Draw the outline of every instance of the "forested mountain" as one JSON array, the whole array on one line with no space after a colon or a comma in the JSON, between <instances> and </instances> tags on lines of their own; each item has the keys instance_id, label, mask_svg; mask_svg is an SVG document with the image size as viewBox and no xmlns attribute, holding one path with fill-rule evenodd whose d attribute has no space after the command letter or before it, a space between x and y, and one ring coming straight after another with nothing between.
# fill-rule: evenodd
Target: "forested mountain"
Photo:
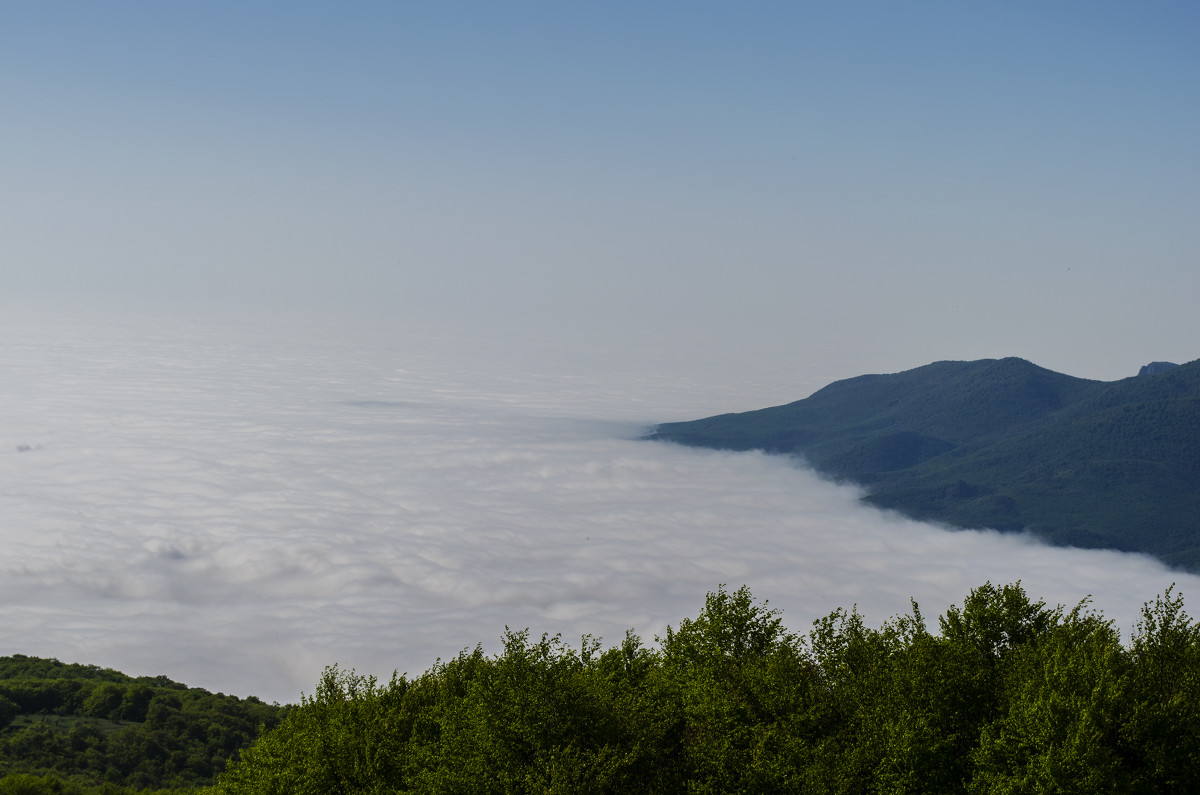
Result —
<instances>
[{"instance_id":1,"label":"forested mountain","mask_svg":"<svg viewBox=\"0 0 1200 795\"><path fill-rule=\"evenodd\" d=\"M816 622L806 638L789 633L778 614L745 590L711 592L699 617L682 621L649 649L633 634L609 650L586 636L577 648L552 638L508 632L502 653L465 652L413 679L394 677L388 684L333 668L327 671L315 693L219 778L218 795L429 793L793 793L1200 792L1200 633L1171 590L1146 606L1136 634L1124 645L1110 622L1081 604L1074 609L1052 608L1029 598L1019 585L983 585L940 616L932 633L917 607L873 630L856 611L838 610Z\"/></svg>"},{"instance_id":2,"label":"forested mountain","mask_svg":"<svg viewBox=\"0 0 1200 795\"><path fill-rule=\"evenodd\" d=\"M0 657L0 793L105 793L109 795L149 789L190 789L211 784L215 775L264 729L276 726L286 709L251 697L245 699L188 687L162 676L133 678L114 670L19 655Z\"/></svg>"},{"instance_id":3,"label":"forested mountain","mask_svg":"<svg viewBox=\"0 0 1200 795\"><path fill-rule=\"evenodd\" d=\"M867 375L836 382L795 403L754 411L659 425L647 438L695 446L799 455L826 476L866 485L868 502L920 519L940 521L959 527L1028 530L1055 544L1146 552L1178 567L1200 572L1200 360L1185 365L1148 367L1141 375L1114 382L1089 381L1050 371L1019 358L937 363L892 375Z\"/></svg>"}]
</instances>

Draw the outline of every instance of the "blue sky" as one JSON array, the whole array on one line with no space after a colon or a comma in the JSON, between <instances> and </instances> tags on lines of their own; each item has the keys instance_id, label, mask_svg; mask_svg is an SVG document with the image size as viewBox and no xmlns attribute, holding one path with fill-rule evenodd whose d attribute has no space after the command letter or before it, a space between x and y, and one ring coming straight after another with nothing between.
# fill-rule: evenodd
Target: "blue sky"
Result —
<instances>
[{"instance_id":1,"label":"blue sky","mask_svg":"<svg viewBox=\"0 0 1200 795\"><path fill-rule=\"evenodd\" d=\"M0 275L9 293L225 304L281 303L428 316L467 324L733 337L749 346L791 338L856 372L901 369L936 359L1018 355L1073 374L1116 379L1151 359L1196 358L1200 187L1195 144L1200 138L1200 11L1188 3L847 3L677 4L155 3L11 3L0 10L0 91L5 103L0 154Z\"/></svg>"}]
</instances>

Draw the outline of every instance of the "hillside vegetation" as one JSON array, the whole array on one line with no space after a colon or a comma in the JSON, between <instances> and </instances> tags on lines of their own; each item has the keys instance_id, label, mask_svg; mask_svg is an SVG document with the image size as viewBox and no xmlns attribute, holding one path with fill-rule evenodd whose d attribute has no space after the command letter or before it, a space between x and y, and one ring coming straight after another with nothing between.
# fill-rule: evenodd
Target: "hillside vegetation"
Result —
<instances>
[{"instance_id":1,"label":"hillside vegetation","mask_svg":"<svg viewBox=\"0 0 1200 795\"><path fill-rule=\"evenodd\" d=\"M695 446L799 455L825 476L866 485L868 502L920 519L938 521L959 527L1028 530L1055 544L1146 552L1174 566L1200 572L1200 361L1175 367L1163 363L1142 375L1114 382L1091 381L1056 373L1017 358L963 362L939 362L897 374L867 375L836 382L797 402L761 410L659 425L647 438Z\"/></svg>"},{"instance_id":2,"label":"hillside vegetation","mask_svg":"<svg viewBox=\"0 0 1200 795\"><path fill-rule=\"evenodd\" d=\"M279 723L285 709L253 698L242 699L186 686L164 677L130 677L114 670L19 655L0 657L0 793L106 793L110 795L135 791L193 789L211 784L216 774L263 730Z\"/></svg>"},{"instance_id":3,"label":"hillside vegetation","mask_svg":"<svg viewBox=\"0 0 1200 795\"><path fill-rule=\"evenodd\" d=\"M311 697L241 755L214 788L221 795L313 795L409 792L450 793L810 793L1200 792L1200 633L1171 590L1145 607L1140 625L1126 646L1110 623L1081 604L1070 611L1030 599L1019 585L983 585L942 615L931 633L917 607L873 630L856 611L839 610L816 622L807 638L791 634L766 603L757 603L746 589L710 593L698 618L682 621L649 649L633 634L608 650L586 636L577 648L553 638L508 632L502 653L465 652L413 679L396 675L387 684L331 667Z\"/></svg>"}]
</instances>

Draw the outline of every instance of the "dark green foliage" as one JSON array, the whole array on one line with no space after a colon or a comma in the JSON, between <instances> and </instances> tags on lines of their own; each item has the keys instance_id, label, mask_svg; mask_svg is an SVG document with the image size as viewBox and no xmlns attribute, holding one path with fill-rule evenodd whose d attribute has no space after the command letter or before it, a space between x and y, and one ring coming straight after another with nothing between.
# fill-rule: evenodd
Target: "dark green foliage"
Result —
<instances>
[{"instance_id":1,"label":"dark green foliage","mask_svg":"<svg viewBox=\"0 0 1200 795\"><path fill-rule=\"evenodd\" d=\"M20 706L7 697L0 696L0 729L7 727L20 713Z\"/></svg>"},{"instance_id":2,"label":"dark green foliage","mask_svg":"<svg viewBox=\"0 0 1200 795\"><path fill-rule=\"evenodd\" d=\"M84 793L97 792L123 793L131 789L164 788L189 789L210 784L226 762L257 737L262 728L277 725L284 708L191 688L162 677L133 678L108 669L16 655L0 658L0 778L0 794L11 791Z\"/></svg>"},{"instance_id":3,"label":"dark green foliage","mask_svg":"<svg viewBox=\"0 0 1200 795\"><path fill-rule=\"evenodd\" d=\"M39 776L21 773L15 773L0 777L0 795L169 795L180 790L133 788L125 787L110 783L91 785L73 780L66 780L54 775Z\"/></svg>"},{"instance_id":4,"label":"dark green foliage","mask_svg":"<svg viewBox=\"0 0 1200 795\"><path fill-rule=\"evenodd\" d=\"M586 636L576 648L546 635L534 642L523 632L506 632L503 651L490 658L477 649L436 665L418 678L394 677L387 685L335 668L327 670L315 693L247 751L219 780L216 793L617 793L720 793L1195 792L1200 785L1200 634L1172 589L1145 607L1142 624L1126 647L1113 626L1082 603L1070 611L1030 599L1019 585L983 585L939 617L934 635L917 608L872 629L856 611L838 610L817 622L804 639L788 633L777 613L745 590L710 592L700 616L680 622L648 649L632 634L607 651Z\"/></svg>"},{"instance_id":5,"label":"dark green foliage","mask_svg":"<svg viewBox=\"0 0 1200 795\"><path fill-rule=\"evenodd\" d=\"M1110 383L1073 378L1013 358L970 362L940 362L893 375L869 375L837 382L794 404L659 426L648 438L698 446L801 455L822 473L869 486L868 502L922 519L937 520L961 527L987 527L1008 531L1027 529L1056 544L1147 552L1172 565L1200 571L1200 361Z\"/></svg>"}]
</instances>

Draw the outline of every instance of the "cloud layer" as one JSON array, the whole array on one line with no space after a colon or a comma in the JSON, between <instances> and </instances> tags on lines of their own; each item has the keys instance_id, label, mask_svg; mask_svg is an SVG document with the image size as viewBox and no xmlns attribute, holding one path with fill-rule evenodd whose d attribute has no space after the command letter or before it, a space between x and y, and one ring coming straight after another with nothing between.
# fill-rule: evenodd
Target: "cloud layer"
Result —
<instances>
[{"instance_id":1,"label":"cloud layer","mask_svg":"<svg viewBox=\"0 0 1200 795\"><path fill-rule=\"evenodd\" d=\"M0 650L113 666L134 674L165 674L193 685L290 702L313 686L323 666L336 662L386 676L393 669L415 673L478 642L494 649L505 625L574 636L587 632L615 640L631 627L648 639L696 610L717 583L744 584L780 608L796 632L836 607L855 604L874 622L906 610L913 596L933 615L980 583L1022 580L1033 595L1071 604L1087 594L1126 631L1143 603L1175 580L1189 597L1198 581L1136 555L1048 548L1026 538L983 532L952 532L863 508L856 490L824 482L785 459L679 448L634 440L647 423L800 398L822 383L794 365L772 383L743 378L746 371L783 372L781 362L729 355L700 359L628 340L505 341L395 325L210 318L193 322L165 315L97 313L10 306L3 316L5 385L0 391L0 606Z\"/></svg>"}]
</instances>

